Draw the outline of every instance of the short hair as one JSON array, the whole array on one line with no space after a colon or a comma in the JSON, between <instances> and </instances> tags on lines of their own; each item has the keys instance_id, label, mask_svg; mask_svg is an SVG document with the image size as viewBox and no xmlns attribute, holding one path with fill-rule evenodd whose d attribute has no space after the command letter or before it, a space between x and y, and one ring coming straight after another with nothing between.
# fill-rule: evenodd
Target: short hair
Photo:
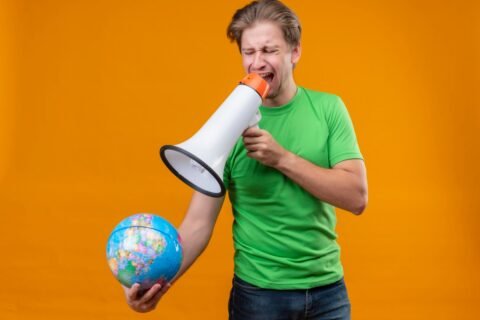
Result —
<instances>
[{"instance_id":1,"label":"short hair","mask_svg":"<svg viewBox=\"0 0 480 320\"><path fill-rule=\"evenodd\" d=\"M276 23L281 29L286 41L291 47L295 47L299 45L301 36L301 26L298 18L292 10L281 2L277 0L261 0L255 1L236 11L227 29L227 36L231 42L235 41L241 50L241 40L243 32L246 29L253 26L256 22L268 21Z\"/></svg>"}]
</instances>

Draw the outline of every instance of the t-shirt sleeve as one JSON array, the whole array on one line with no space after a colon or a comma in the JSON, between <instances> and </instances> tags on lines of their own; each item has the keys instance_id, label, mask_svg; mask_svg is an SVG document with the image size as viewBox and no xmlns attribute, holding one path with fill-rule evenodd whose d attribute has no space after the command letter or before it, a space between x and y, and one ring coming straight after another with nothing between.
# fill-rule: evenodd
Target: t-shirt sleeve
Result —
<instances>
[{"instance_id":1,"label":"t-shirt sleeve","mask_svg":"<svg viewBox=\"0 0 480 320\"><path fill-rule=\"evenodd\" d=\"M231 163L231 153L227 160L224 168L223 177L223 182L226 189L227 191L230 185L230 181Z\"/></svg>"},{"instance_id":2,"label":"t-shirt sleeve","mask_svg":"<svg viewBox=\"0 0 480 320\"><path fill-rule=\"evenodd\" d=\"M334 102L330 109L326 119L329 129L328 147L329 149L329 163L331 168L341 161L352 159L364 159L359 149L353 125L347 109L340 97L335 97Z\"/></svg>"},{"instance_id":3,"label":"t-shirt sleeve","mask_svg":"<svg viewBox=\"0 0 480 320\"><path fill-rule=\"evenodd\" d=\"M223 179L224 185L227 191L230 187L231 181L231 177L233 162L239 145L243 145L243 141L242 137L240 137L230 152L226 161L223 174Z\"/></svg>"}]
</instances>

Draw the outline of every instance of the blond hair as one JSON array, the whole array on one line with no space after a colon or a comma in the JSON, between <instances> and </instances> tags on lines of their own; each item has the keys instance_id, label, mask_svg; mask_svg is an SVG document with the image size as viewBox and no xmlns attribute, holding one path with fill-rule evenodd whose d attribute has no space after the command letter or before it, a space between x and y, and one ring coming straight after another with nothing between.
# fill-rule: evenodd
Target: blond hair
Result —
<instances>
[{"instance_id":1,"label":"blond hair","mask_svg":"<svg viewBox=\"0 0 480 320\"><path fill-rule=\"evenodd\" d=\"M301 36L301 26L298 18L294 12L280 1L276 0L261 0L255 1L236 11L227 29L227 36L231 42L235 41L241 50L241 38L244 30L252 26L258 22L267 21L276 23L282 30L285 40L291 47L295 47L299 45Z\"/></svg>"}]
</instances>

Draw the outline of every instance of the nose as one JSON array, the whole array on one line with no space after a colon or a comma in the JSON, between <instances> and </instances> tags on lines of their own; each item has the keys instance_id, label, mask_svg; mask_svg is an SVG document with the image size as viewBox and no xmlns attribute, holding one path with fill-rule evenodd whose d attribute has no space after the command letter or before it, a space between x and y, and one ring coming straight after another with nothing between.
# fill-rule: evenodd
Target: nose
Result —
<instances>
[{"instance_id":1,"label":"nose","mask_svg":"<svg viewBox=\"0 0 480 320\"><path fill-rule=\"evenodd\" d=\"M254 55L251 66L252 71L257 71L262 70L265 66L266 65L265 62L262 52L258 51L254 53Z\"/></svg>"}]
</instances>

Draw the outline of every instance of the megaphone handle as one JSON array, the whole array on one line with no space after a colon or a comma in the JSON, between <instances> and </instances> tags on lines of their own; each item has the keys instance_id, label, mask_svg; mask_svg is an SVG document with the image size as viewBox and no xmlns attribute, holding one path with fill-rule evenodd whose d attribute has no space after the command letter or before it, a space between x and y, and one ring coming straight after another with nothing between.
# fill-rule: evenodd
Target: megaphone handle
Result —
<instances>
[{"instance_id":1,"label":"megaphone handle","mask_svg":"<svg viewBox=\"0 0 480 320\"><path fill-rule=\"evenodd\" d=\"M261 119L261 115L258 109L256 113L250 122L248 126L248 128L254 127L255 128L259 128L258 122L259 123Z\"/></svg>"}]
</instances>

